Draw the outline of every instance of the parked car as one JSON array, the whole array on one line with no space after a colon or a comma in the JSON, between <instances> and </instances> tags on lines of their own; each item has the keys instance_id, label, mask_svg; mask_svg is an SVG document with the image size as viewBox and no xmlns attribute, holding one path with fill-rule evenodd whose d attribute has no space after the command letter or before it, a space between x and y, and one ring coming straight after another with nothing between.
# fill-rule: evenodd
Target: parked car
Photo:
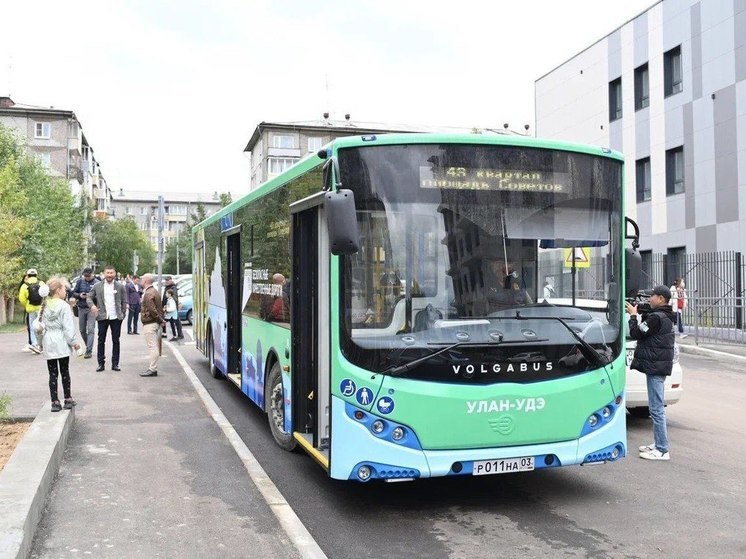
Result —
<instances>
[{"instance_id":1,"label":"parked car","mask_svg":"<svg viewBox=\"0 0 746 559\"><path fill-rule=\"evenodd\" d=\"M647 392L647 382L645 374L639 371L630 369L631 364L636 346L636 341L626 337L626 407L632 416L644 418L649 417L649 410ZM674 361L672 375L666 378L664 394L665 405L671 405L676 403L681 399L683 392L683 371L679 362L679 346L675 343L674 350ZM605 314L607 303L603 301L577 298L575 302L575 306L586 309L592 315L600 313ZM547 298L548 303L560 306L568 306L572 304L572 300L565 298ZM625 313L625 330L630 316Z\"/></svg>"},{"instance_id":2,"label":"parked car","mask_svg":"<svg viewBox=\"0 0 746 559\"><path fill-rule=\"evenodd\" d=\"M178 312L178 316L179 320L184 321L191 325L193 322L192 299L192 287L191 283L187 286L178 288L180 308Z\"/></svg>"},{"instance_id":3,"label":"parked car","mask_svg":"<svg viewBox=\"0 0 746 559\"><path fill-rule=\"evenodd\" d=\"M626 391L626 407L632 416L644 418L649 417L646 374L630 368L637 342L627 338L626 347L626 364L627 368ZM674 361L672 374L666 378L664 390L664 400L666 406L678 403L683 393L683 371L679 361L679 346L675 343L674 350Z\"/></svg>"}]
</instances>

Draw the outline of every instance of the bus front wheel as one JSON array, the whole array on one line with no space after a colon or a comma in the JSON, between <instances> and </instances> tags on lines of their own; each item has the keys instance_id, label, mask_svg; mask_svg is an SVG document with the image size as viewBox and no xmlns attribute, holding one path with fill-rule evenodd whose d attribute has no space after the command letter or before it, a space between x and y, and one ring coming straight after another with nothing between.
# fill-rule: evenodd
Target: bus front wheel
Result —
<instances>
[{"instance_id":1,"label":"bus front wheel","mask_svg":"<svg viewBox=\"0 0 746 559\"><path fill-rule=\"evenodd\" d=\"M214 359L214 341L211 336L209 339L209 358L210 372L213 378L219 379L223 379L225 378L221 371L216 365Z\"/></svg>"},{"instance_id":2,"label":"bus front wheel","mask_svg":"<svg viewBox=\"0 0 746 559\"><path fill-rule=\"evenodd\" d=\"M279 363L275 362L269 372L265 386L265 402L268 418L269 425L273 436L278 445L285 450L292 451L296 446L296 442L291 434L285 431L285 395L281 371Z\"/></svg>"}]
</instances>

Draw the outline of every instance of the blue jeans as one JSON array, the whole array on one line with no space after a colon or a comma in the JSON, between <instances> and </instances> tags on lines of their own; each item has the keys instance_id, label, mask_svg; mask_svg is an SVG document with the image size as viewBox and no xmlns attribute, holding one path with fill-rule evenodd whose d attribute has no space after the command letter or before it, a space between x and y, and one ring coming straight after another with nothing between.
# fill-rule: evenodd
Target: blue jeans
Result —
<instances>
[{"instance_id":1,"label":"blue jeans","mask_svg":"<svg viewBox=\"0 0 746 559\"><path fill-rule=\"evenodd\" d=\"M36 346L39 344L36 334L33 327L33 323L37 318L39 313L40 312L37 311L28 313L28 320L29 330L31 345Z\"/></svg>"},{"instance_id":2,"label":"blue jeans","mask_svg":"<svg viewBox=\"0 0 746 559\"><path fill-rule=\"evenodd\" d=\"M93 348L95 327L96 325L96 316L91 312L89 307L82 307L78 306L78 312L79 328L81 335L86 347L86 354L91 356Z\"/></svg>"},{"instance_id":3,"label":"blue jeans","mask_svg":"<svg viewBox=\"0 0 746 559\"><path fill-rule=\"evenodd\" d=\"M658 375L646 375L648 396L649 410L653 423L654 438L655 446L660 452L665 453L669 451L664 401L664 385L666 377Z\"/></svg>"}]
</instances>

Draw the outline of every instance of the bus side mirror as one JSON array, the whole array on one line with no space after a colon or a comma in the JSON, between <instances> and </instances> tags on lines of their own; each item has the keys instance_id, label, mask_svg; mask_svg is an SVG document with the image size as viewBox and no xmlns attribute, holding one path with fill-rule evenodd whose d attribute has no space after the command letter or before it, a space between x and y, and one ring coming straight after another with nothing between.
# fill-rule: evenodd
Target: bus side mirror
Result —
<instances>
[{"instance_id":1,"label":"bus side mirror","mask_svg":"<svg viewBox=\"0 0 746 559\"><path fill-rule=\"evenodd\" d=\"M633 249L625 249L625 258L626 266L625 270L626 288L626 297L632 297L636 296L640 288L642 271L642 262L640 253Z\"/></svg>"},{"instance_id":2,"label":"bus side mirror","mask_svg":"<svg viewBox=\"0 0 746 559\"><path fill-rule=\"evenodd\" d=\"M324 208L326 215L329 241L332 254L337 255L355 254L359 249L359 235L353 191L346 189L327 191L324 195Z\"/></svg>"}]
</instances>

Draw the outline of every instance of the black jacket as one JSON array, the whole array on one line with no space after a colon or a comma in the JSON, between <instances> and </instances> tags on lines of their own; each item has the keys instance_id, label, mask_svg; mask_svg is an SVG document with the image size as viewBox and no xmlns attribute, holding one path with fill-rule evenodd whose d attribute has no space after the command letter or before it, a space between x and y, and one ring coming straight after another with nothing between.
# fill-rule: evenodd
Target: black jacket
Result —
<instances>
[{"instance_id":1,"label":"black jacket","mask_svg":"<svg viewBox=\"0 0 746 559\"><path fill-rule=\"evenodd\" d=\"M647 314L642 322L638 323L636 317L630 317L629 324L630 337L638 342L630 368L637 370L649 375L670 376L672 371L674 352L675 335L674 331L675 315L670 305L664 305Z\"/></svg>"}]
</instances>

